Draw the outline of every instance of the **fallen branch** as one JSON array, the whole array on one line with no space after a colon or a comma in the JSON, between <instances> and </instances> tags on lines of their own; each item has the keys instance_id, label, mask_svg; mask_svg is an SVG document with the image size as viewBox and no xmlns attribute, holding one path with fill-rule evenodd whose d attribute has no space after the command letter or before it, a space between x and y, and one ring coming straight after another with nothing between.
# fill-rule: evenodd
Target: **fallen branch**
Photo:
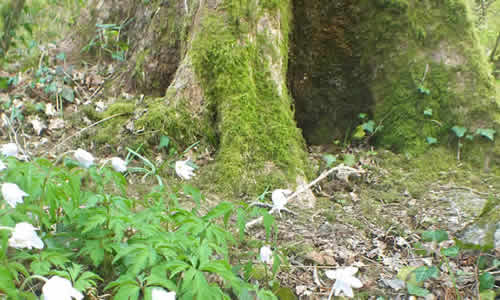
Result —
<instances>
[{"instance_id":1,"label":"fallen branch","mask_svg":"<svg viewBox=\"0 0 500 300\"><path fill-rule=\"evenodd\" d=\"M343 179L347 181L348 177L352 174L360 174L366 171L355 169L341 164L335 167L334 167L323 173L318 177L307 185L294 193L287 198L287 203L292 199L296 197L303 192L308 190L319 182L334 172L338 172L337 177ZM248 230L257 225L262 223L264 217L262 216L248 222L245 226L245 230ZM268 213L273 214L275 211L275 209L271 209ZM265 204L261 206L269 206ZM252 205L256 205L254 202ZM288 210L282 209L286 211Z\"/></svg>"}]
</instances>

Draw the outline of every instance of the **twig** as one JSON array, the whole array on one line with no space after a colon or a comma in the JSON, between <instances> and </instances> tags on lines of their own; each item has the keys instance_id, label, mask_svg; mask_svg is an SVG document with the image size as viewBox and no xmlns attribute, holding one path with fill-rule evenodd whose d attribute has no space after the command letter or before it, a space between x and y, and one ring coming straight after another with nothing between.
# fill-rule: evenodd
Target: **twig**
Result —
<instances>
[{"instance_id":1,"label":"twig","mask_svg":"<svg viewBox=\"0 0 500 300\"><path fill-rule=\"evenodd\" d=\"M127 113L120 113L113 115L103 119L88 126L80 130L74 134L64 139L64 140L53 147L50 152L51 152L55 151L58 147L62 145L72 138L95 126L108 120L119 116L129 114ZM48 153L50 151L46 151L44 154L44 155Z\"/></svg>"},{"instance_id":2,"label":"twig","mask_svg":"<svg viewBox=\"0 0 500 300\"><path fill-rule=\"evenodd\" d=\"M329 175L336 171L342 174L347 174L347 178L350 174L357 173L364 173L364 171L353 168L341 164L335 167L334 167L327 171L322 173L321 175L311 182L306 186L289 196L286 201L288 203L292 199L298 196L299 194L308 190L317 183L325 178ZM248 222L245 226L245 231L263 222L263 216L262 216ZM271 209L269 213L271 214L274 213L275 209ZM285 211L292 212L286 209L281 209Z\"/></svg>"}]
</instances>

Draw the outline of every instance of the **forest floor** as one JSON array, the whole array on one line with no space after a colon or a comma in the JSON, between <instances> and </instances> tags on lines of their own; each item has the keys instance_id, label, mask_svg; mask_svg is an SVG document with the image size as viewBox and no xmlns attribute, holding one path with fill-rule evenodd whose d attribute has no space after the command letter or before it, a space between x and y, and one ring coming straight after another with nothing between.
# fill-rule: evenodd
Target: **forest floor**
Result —
<instances>
[{"instance_id":1,"label":"forest floor","mask_svg":"<svg viewBox=\"0 0 500 300\"><path fill-rule=\"evenodd\" d=\"M455 245L454 238L479 215L488 198L500 196L500 178L493 172L481 172L482 166L473 166L457 160L451 149L436 148L419 157L406 154L395 154L387 150L362 147L345 147L334 151L310 146L310 160L317 170L325 169L324 154L343 156L350 153L356 157L355 168L365 171L362 175L339 179L333 175L326 178L312 188L316 198L316 208L305 209L290 202L287 207L297 213L297 217L284 213L276 218L279 232L275 237L275 249L281 254L284 261L277 275L281 287L274 290L284 299L295 299L285 295L293 293L300 299L325 299L329 297L333 282L324 276L324 271L353 265L359 269L356 275L363 283L363 287L355 292L358 297L370 299L407 299L409 293L407 283L412 282L419 288L424 288L431 292L426 299L457 299L458 294L464 299L477 299L479 287L478 272L480 257L492 266L500 256L500 248L483 252L476 250L461 251L455 256L449 258L438 251ZM76 114L82 113L84 105L101 112L109 104L102 100L78 101L78 94L96 95L95 100L105 80L94 71L84 75L75 71L71 78L76 96L70 103L59 96L57 102L47 91L47 85L26 74L17 79L16 85L0 95L0 99L13 99L3 103L1 137L0 143L18 141L32 157L43 156L55 159L61 154L76 147L81 133L95 125L89 120L74 122ZM417 282L414 271L419 267L425 267L429 270L435 265L440 272L424 282ZM129 174L130 190L138 196L145 190L145 185L140 179L141 175ZM423 234L444 230L449 236L440 243L426 242ZM265 231L261 226L251 229L250 239L265 240ZM218 196L207 193L208 205L213 205ZM93 148L90 140L88 151L96 153L99 149ZM499 265L494 265L490 271L499 273ZM14 77L13 73L0 75Z\"/></svg>"}]
</instances>

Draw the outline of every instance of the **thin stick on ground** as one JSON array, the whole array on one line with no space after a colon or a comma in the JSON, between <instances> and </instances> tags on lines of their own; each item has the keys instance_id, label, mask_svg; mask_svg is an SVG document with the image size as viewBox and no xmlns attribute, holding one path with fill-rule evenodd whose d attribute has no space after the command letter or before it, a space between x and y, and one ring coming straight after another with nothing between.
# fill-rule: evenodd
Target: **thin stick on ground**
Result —
<instances>
[{"instance_id":1,"label":"thin stick on ground","mask_svg":"<svg viewBox=\"0 0 500 300\"><path fill-rule=\"evenodd\" d=\"M111 119L119 116L129 114L127 113L119 113L105 118L86 127L80 130L74 134L66 138L61 142L56 145L50 150L50 152L54 152L57 148L64 144L69 140L78 135L79 135L85 131L99 124ZM49 151L48 151L43 154L46 155Z\"/></svg>"},{"instance_id":2,"label":"thin stick on ground","mask_svg":"<svg viewBox=\"0 0 500 300\"><path fill-rule=\"evenodd\" d=\"M304 187L295 192L287 198L287 203L292 199L296 197L303 192L308 190L329 175L336 171L340 174L339 178L345 178L346 181L350 174L360 174L365 172L360 170L341 164L335 167L334 167L323 173L314 180ZM248 222L245 226L245 230L248 230L256 225L261 224L263 220L263 216L262 216ZM276 210L271 209L269 213L272 214Z\"/></svg>"}]
</instances>

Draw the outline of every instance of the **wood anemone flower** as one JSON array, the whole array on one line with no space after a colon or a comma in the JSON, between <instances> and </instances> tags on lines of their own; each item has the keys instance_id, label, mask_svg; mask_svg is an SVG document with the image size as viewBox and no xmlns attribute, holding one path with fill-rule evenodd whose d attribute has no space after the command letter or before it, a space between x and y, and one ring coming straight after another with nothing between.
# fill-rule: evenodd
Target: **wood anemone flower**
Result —
<instances>
[{"instance_id":1,"label":"wood anemone flower","mask_svg":"<svg viewBox=\"0 0 500 300\"><path fill-rule=\"evenodd\" d=\"M76 150L74 154L75 159L85 168L88 168L94 164L94 159L93 155L86 151L80 148Z\"/></svg>"},{"instance_id":2,"label":"wood anemone flower","mask_svg":"<svg viewBox=\"0 0 500 300\"><path fill-rule=\"evenodd\" d=\"M8 228L12 230L12 235L8 241L8 246L19 249L26 248L30 249L34 248L39 249L43 249L44 245L43 241L39 238L35 231L37 229L32 225L26 222L22 222L17 224L13 230L10 228Z\"/></svg>"},{"instance_id":3,"label":"wood anemone flower","mask_svg":"<svg viewBox=\"0 0 500 300\"><path fill-rule=\"evenodd\" d=\"M84 297L82 293L74 288L69 280L65 278L57 276L54 276L46 282L42 288L43 300L72 300L73 298L77 300L82 300Z\"/></svg>"},{"instance_id":4,"label":"wood anemone flower","mask_svg":"<svg viewBox=\"0 0 500 300\"><path fill-rule=\"evenodd\" d=\"M340 268L336 270L329 270L324 273L330 279L335 280L332 290L335 296L339 296L341 292L347 297L351 298L355 297L354 296L352 288L361 288L363 285L361 281L353 276L359 269L355 267L346 267L344 268Z\"/></svg>"},{"instance_id":5,"label":"wood anemone flower","mask_svg":"<svg viewBox=\"0 0 500 300\"><path fill-rule=\"evenodd\" d=\"M14 143L9 143L2 145L0 148L0 153L4 155L5 156L12 156L16 157L18 153L18 148L16 144Z\"/></svg>"},{"instance_id":6,"label":"wood anemone flower","mask_svg":"<svg viewBox=\"0 0 500 300\"><path fill-rule=\"evenodd\" d=\"M169 292L168 292L161 288L157 287L156 287L152 289L152 295L151 293L152 299L153 300L175 300L176 298L176 292L173 291Z\"/></svg>"},{"instance_id":7,"label":"wood anemone flower","mask_svg":"<svg viewBox=\"0 0 500 300\"><path fill-rule=\"evenodd\" d=\"M26 193L17 186L17 184L11 183L3 183L1 187L2 196L7 202L11 207L15 208L18 203L23 203L23 197L30 195Z\"/></svg>"},{"instance_id":8,"label":"wood anemone flower","mask_svg":"<svg viewBox=\"0 0 500 300\"><path fill-rule=\"evenodd\" d=\"M177 175L182 178L182 179L187 180L191 179L195 174L194 173L194 168L187 164L187 162L190 160L188 159L184 160L186 161L177 161L175 164L175 170Z\"/></svg>"},{"instance_id":9,"label":"wood anemone flower","mask_svg":"<svg viewBox=\"0 0 500 300\"><path fill-rule=\"evenodd\" d=\"M121 173L127 171L127 166L126 162L122 159L118 157L115 157L111 158L111 164L114 170Z\"/></svg>"},{"instance_id":10,"label":"wood anemone flower","mask_svg":"<svg viewBox=\"0 0 500 300\"><path fill-rule=\"evenodd\" d=\"M272 251L270 247L271 246L265 246L261 247L260 252L260 261L267 264L272 264Z\"/></svg>"}]
</instances>

